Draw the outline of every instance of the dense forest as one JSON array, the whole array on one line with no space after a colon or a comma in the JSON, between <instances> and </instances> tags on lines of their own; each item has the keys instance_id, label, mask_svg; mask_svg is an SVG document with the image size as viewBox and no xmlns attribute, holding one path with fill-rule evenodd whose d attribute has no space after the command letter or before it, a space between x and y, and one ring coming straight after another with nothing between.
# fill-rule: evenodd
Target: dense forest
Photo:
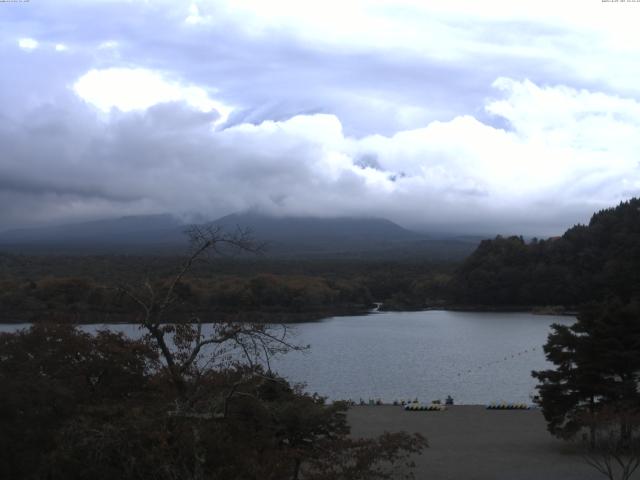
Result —
<instances>
[{"instance_id":1,"label":"dense forest","mask_svg":"<svg viewBox=\"0 0 640 480\"><path fill-rule=\"evenodd\" d=\"M565 232L563 236L544 240L533 239L527 243L522 237L499 237L481 242L478 248L459 268L448 286L451 302L464 305L507 306L522 306L559 305L567 307L575 307L592 300L614 296L626 301L640 294L640 199L634 198L615 207L599 211L593 215L588 225L576 225Z\"/></svg>"},{"instance_id":2,"label":"dense forest","mask_svg":"<svg viewBox=\"0 0 640 480\"><path fill-rule=\"evenodd\" d=\"M176 313L192 312L202 316L215 315L255 321L285 322L315 319L330 315L370 311L374 302L384 302L387 309L423 308L427 304L443 303L447 286L456 264L423 261L412 263L400 261L328 260L288 260L240 257L197 261L189 276L180 282L180 304L176 309ZM143 256L123 255L77 256L0 254L0 311L4 322L38 321L47 319L72 322L112 322L135 321L134 306L131 300L122 295L122 287L147 278L160 283L175 272L182 259L176 256Z\"/></svg>"}]
</instances>

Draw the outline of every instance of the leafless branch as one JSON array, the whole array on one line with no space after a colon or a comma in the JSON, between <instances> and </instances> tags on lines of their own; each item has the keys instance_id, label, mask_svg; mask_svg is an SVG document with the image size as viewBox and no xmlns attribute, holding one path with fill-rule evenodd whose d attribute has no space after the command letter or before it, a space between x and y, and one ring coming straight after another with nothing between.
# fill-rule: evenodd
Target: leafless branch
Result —
<instances>
[{"instance_id":1,"label":"leafless branch","mask_svg":"<svg viewBox=\"0 0 640 480\"><path fill-rule=\"evenodd\" d=\"M610 480L629 480L634 473L640 466L640 412L635 408L624 407L613 405L604 408L600 411L591 415L589 419L589 423L595 435L583 454L584 461Z\"/></svg>"},{"instance_id":2,"label":"leafless branch","mask_svg":"<svg viewBox=\"0 0 640 480\"><path fill-rule=\"evenodd\" d=\"M272 331L272 327L261 324L225 322L213 323L214 331L208 335L203 334L202 322L199 317L193 316L188 320L171 320L178 323L170 324L163 323L168 312L179 298L176 290L192 269L196 261L209 254L223 255L230 250L253 253L260 253L265 246L254 242L249 230L238 228L231 234L226 233L220 226L210 224L192 226L186 232L190 241L190 249L184 261L175 274L163 285L145 278L140 292L129 286L121 286L119 290L141 308L143 314L142 325L161 353L167 368L179 390L184 391L190 379L199 378L202 366L199 359L207 346L219 346L212 351L217 351L229 342L244 353L244 362L254 369L264 360L269 371L271 370L270 356L288 351L305 349L288 341L288 328L282 325L279 333ZM211 366L211 358L204 364Z\"/></svg>"}]
</instances>

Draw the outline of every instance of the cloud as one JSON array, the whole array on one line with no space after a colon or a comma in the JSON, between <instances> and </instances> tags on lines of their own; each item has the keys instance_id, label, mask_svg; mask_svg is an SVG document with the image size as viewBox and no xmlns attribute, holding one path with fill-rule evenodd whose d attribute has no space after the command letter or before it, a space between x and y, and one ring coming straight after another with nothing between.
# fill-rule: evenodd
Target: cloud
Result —
<instances>
[{"instance_id":1,"label":"cloud","mask_svg":"<svg viewBox=\"0 0 640 480\"><path fill-rule=\"evenodd\" d=\"M640 104L635 100L560 86L541 87L531 82L502 78L494 82L495 98L487 101L485 111L508 122L509 129L500 129L467 115L388 135L372 135L359 138L347 135L339 118L331 114L298 115L282 121L267 121L257 124L244 123L215 131L210 128L218 113L203 111L186 99L160 103L144 108L111 110L106 114L70 96L65 106L43 107L31 112L17 128L0 127L0 139L5 147L4 161L0 164L0 191L23 202L25 198L42 198L42 203L30 201L24 204L31 219L59 219L129 213L164 212L200 214L210 218L251 207L282 215L372 215L388 217L406 225L471 232L520 231L537 234L556 233L572 223L578 213L584 217L595 208L613 204L632 192L640 192L640 176L635 152L640 148ZM25 212L15 206L9 220L14 221ZM53 208L43 200L56 198Z\"/></svg>"},{"instance_id":2,"label":"cloud","mask_svg":"<svg viewBox=\"0 0 640 480\"><path fill-rule=\"evenodd\" d=\"M618 31L627 31L623 10L606 10L622 23L620 29L593 26L575 19L575 7L520 2L516 8L493 4L482 10L462 2L446 2L446 6L416 1L390 2L326 2L320 7L292 5L288 2L245 2L201 1L192 3L107 1L103 2L75 2L66 10L47 0L40 2L37 17L31 10L11 11L2 29L16 37L30 35L52 45L63 43L73 52L62 66L39 59L31 65L29 71L59 71L66 67L75 70L142 69L161 73L165 79L179 79L183 85L198 85L226 105L235 107L230 123L282 120L298 114L329 113L339 116L348 135L389 134L466 114L480 118L476 109L491 92L490 85L497 77L529 78L537 84L562 84L608 92L614 86L626 95L637 94L637 49L631 44L613 55L609 47ZM53 88L41 79L39 90ZM582 3L581 11L595 9ZM70 74L66 82L77 79Z\"/></svg>"},{"instance_id":3,"label":"cloud","mask_svg":"<svg viewBox=\"0 0 640 480\"><path fill-rule=\"evenodd\" d=\"M38 41L32 38L22 38L18 40L18 46L22 49L27 51L36 49L39 45Z\"/></svg>"},{"instance_id":4,"label":"cloud","mask_svg":"<svg viewBox=\"0 0 640 480\"><path fill-rule=\"evenodd\" d=\"M196 212L211 217L254 206L279 214L350 215L383 215L411 226L432 226L463 231L557 233L597 209L638 193L639 63L632 4L524 2L509 4L502 2L341 1L312 6L281 1L130 2L126 1L76 2L62 10L56 2L42 0L36 9L7 9L0 21L0 63L11 66L12 75L0 76L0 198L2 227L131 213ZM28 52L15 39L37 42Z\"/></svg>"},{"instance_id":5,"label":"cloud","mask_svg":"<svg viewBox=\"0 0 640 480\"><path fill-rule=\"evenodd\" d=\"M232 108L211 99L206 91L200 87L182 85L178 82L167 81L162 74L151 70L138 68L110 68L100 70L92 69L77 80L73 87L75 92L83 99L105 112L114 107L124 112L135 110L143 110L160 103L183 101L189 105L201 111L206 112L216 111L219 117L215 123L222 123L226 121Z\"/></svg>"}]
</instances>

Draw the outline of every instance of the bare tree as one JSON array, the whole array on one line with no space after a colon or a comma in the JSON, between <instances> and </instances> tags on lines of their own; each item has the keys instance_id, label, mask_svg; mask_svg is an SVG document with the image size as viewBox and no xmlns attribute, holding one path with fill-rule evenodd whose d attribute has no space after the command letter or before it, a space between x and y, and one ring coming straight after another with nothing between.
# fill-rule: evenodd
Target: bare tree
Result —
<instances>
[{"instance_id":1,"label":"bare tree","mask_svg":"<svg viewBox=\"0 0 640 480\"><path fill-rule=\"evenodd\" d=\"M270 359L275 355L308 348L292 344L287 325L276 325L220 319L201 319L198 314L181 307L181 292L188 277L197 263L212 255L226 255L238 252L259 253L261 249L246 230L239 229L230 234L215 226L197 226L187 231L192 246L182 264L171 277L163 279L144 279L138 286L122 285L119 290L139 306L139 323L146 332L145 338L163 359L162 366L174 391L170 393L166 413L172 425L178 425L185 452L184 461L170 478L204 480L211 471L211 467L218 459L209 449L217 432L232 432L235 428L246 428L247 417L251 421L253 436L265 428L272 437L259 448L276 448L280 457L266 468L273 469L272 478L395 478L399 465L412 465L412 455L417 454L427 445L423 436L403 433L387 434L377 439L350 439L342 402L326 406L322 397L306 395L271 372Z\"/></svg>"},{"instance_id":2,"label":"bare tree","mask_svg":"<svg viewBox=\"0 0 640 480\"><path fill-rule=\"evenodd\" d=\"M180 302L179 288L196 263L214 255L218 256L236 252L261 253L263 246L254 241L249 231L238 228L235 232L227 233L221 227L213 225L191 226L186 232L190 241L190 248L184 262L173 276L162 281L153 281L147 278L139 286L121 285L120 290L140 307L140 325L146 330L148 338L160 352L167 370L180 396L187 395L190 381L196 380L204 368L211 368L218 361L225 361L229 364L240 363L254 367L262 364L270 372L270 359L273 355L306 348L295 345L288 340L289 332L285 324L275 325L214 319L208 319L205 329L203 320L195 312L184 316L167 316Z\"/></svg>"},{"instance_id":3,"label":"bare tree","mask_svg":"<svg viewBox=\"0 0 640 480\"><path fill-rule=\"evenodd\" d=\"M610 480L629 480L640 465L640 412L637 406L630 406L610 405L597 412L590 414L586 421L592 435L588 441L585 437L583 459L591 466Z\"/></svg>"},{"instance_id":4,"label":"bare tree","mask_svg":"<svg viewBox=\"0 0 640 480\"><path fill-rule=\"evenodd\" d=\"M183 282L196 264L213 256L229 255L239 252L258 254L262 251L263 246L256 243L248 230L239 229L229 234L216 225L203 225L190 227L186 232L190 242L190 247L184 261L175 274L167 279L144 279L138 286L120 285L120 291L138 305L140 313L139 320L141 326L146 332L146 340L160 352L164 367L176 389L175 410L168 413L172 416L192 421L194 467L194 479L203 478L203 472L206 461L206 452L202 447L200 422L227 416L229 403L235 395L248 395L238 387L261 376L267 381L278 381L271 374L270 360L274 355L307 348L295 345L289 341L289 332L286 326L228 320L210 319L205 323L195 312L176 316L176 308L181 302L180 289ZM211 393L207 390L200 392L202 376L213 371L234 366L247 373L216 398L202 402L202 397ZM267 375L261 374L266 369Z\"/></svg>"}]
</instances>

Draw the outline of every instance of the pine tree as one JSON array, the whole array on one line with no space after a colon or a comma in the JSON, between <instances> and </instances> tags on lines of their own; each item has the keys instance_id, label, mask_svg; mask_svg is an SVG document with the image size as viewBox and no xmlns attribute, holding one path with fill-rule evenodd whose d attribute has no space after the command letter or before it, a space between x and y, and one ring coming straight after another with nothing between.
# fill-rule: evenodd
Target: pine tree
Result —
<instances>
[{"instance_id":1,"label":"pine tree","mask_svg":"<svg viewBox=\"0 0 640 480\"><path fill-rule=\"evenodd\" d=\"M575 324L569 327L555 324L544 349L548 360L557 367L553 370L531 372L540 381L539 388L542 409L550 432L561 438L570 438L587 427L590 431L590 439L594 441L597 424L591 421L602 408L619 411L623 419L630 411L640 409L640 306L637 301L625 305L615 300L597 304L592 304L582 309ZM630 425L620 424L620 436L622 441L631 435Z\"/></svg>"}]
</instances>

